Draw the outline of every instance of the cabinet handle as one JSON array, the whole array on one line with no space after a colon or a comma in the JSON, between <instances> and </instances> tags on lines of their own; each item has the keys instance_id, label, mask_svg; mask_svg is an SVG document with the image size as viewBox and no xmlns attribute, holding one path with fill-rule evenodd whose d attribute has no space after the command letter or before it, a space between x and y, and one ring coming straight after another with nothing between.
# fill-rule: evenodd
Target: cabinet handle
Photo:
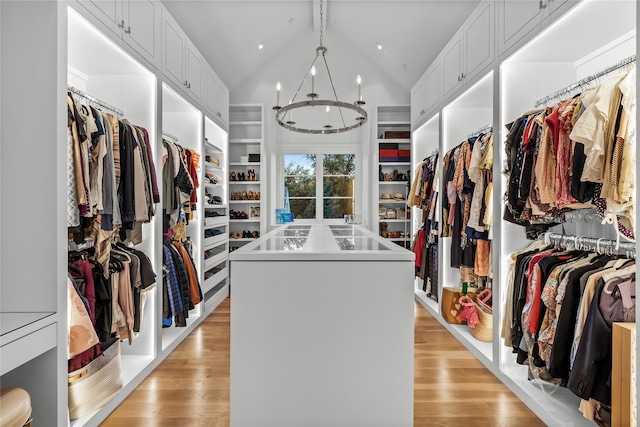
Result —
<instances>
[{"instance_id":1,"label":"cabinet handle","mask_svg":"<svg viewBox=\"0 0 640 427\"><path fill-rule=\"evenodd\" d=\"M464 73L461 74L461 79L467 78L466 77L464 74Z\"/></svg>"},{"instance_id":2,"label":"cabinet handle","mask_svg":"<svg viewBox=\"0 0 640 427\"><path fill-rule=\"evenodd\" d=\"M118 28L124 28L124 24L125 24L124 20L120 20L122 21L118 24Z\"/></svg>"},{"instance_id":3,"label":"cabinet handle","mask_svg":"<svg viewBox=\"0 0 640 427\"><path fill-rule=\"evenodd\" d=\"M126 30L124 32L127 34L131 34L131 28L129 25Z\"/></svg>"},{"instance_id":4,"label":"cabinet handle","mask_svg":"<svg viewBox=\"0 0 640 427\"><path fill-rule=\"evenodd\" d=\"M460 82L462 81L462 77L460 76L459 75L457 79L459 83Z\"/></svg>"},{"instance_id":5,"label":"cabinet handle","mask_svg":"<svg viewBox=\"0 0 640 427\"><path fill-rule=\"evenodd\" d=\"M217 116L220 117L221 117L221 113L219 112L217 112Z\"/></svg>"},{"instance_id":6,"label":"cabinet handle","mask_svg":"<svg viewBox=\"0 0 640 427\"><path fill-rule=\"evenodd\" d=\"M189 89L191 88L191 84L189 82L187 85L188 90Z\"/></svg>"},{"instance_id":7,"label":"cabinet handle","mask_svg":"<svg viewBox=\"0 0 640 427\"><path fill-rule=\"evenodd\" d=\"M544 1L545 0L540 0L539 2L539 6L540 10L544 9L548 6L547 5Z\"/></svg>"},{"instance_id":8,"label":"cabinet handle","mask_svg":"<svg viewBox=\"0 0 640 427\"><path fill-rule=\"evenodd\" d=\"M185 81L183 85L186 87L188 87L188 81Z\"/></svg>"}]
</instances>

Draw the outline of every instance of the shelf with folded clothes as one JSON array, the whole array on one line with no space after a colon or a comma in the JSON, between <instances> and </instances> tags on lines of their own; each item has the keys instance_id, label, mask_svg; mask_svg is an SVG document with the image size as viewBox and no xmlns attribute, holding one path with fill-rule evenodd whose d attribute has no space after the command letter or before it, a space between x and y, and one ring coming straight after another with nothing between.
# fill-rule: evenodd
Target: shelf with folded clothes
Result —
<instances>
[{"instance_id":1,"label":"shelf with folded clothes","mask_svg":"<svg viewBox=\"0 0 640 427\"><path fill-rule=\"evenodd\" d=\"M211 289L217 284L228 277L228 263L226 259L208 269L204 273L204 279L202 289L203 293L207 293Z\"/></svg>"},{"instance_id":2,"label":"shelf with folded clothes","mask_svg":"<svg viewBox=\"0 0 640 427\"><path fill-rule=\"evenodd\" d=\"M259 185L262 183L259 181L253 181L245 180L241 181L235 180L237 181L230 181L229 184L232 185Z\"/></svg>"},{"instance_id":3,"label":"shelf with folded clothes","mask_svg":"<svg viewBox=\"0 0 640 427\"><path fill-rule=\"evenodd\" d=\"M218 248L211 248L206 250L204 254L205 255L204 262L204 270L206 271L226 260L228 257L228 252L226 246L222 246L223 251L218 251L216 254L215 250ZM207 257L210 252L211 256Z\"/></svg>"}]
</instances>

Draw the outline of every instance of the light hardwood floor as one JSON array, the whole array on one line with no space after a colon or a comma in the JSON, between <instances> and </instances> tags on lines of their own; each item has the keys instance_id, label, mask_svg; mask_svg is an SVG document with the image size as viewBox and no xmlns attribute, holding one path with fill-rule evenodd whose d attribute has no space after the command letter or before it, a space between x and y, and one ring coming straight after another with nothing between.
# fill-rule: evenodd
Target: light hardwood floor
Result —
<instances>
[{"instance_id":1,"label":"light hardwood floor","mask_svg":"<svg viewBox=\"0 0 640 427\"><path fill-rule=\"evenodd\" d=\"M102 427L171 426L188 426L229 427L229 374L230 300L226 299L178 348L103 422ZM468 427L507 426L520 427L545 425L422 307L415 303L415 364L414 427L464 426Z\"/></svg>"}]
</instances>

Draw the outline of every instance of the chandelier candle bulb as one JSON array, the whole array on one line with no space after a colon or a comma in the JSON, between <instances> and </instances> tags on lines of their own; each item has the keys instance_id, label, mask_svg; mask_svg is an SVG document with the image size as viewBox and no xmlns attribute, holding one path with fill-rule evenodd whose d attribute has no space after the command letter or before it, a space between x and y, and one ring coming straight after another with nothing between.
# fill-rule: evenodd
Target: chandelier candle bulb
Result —
<instances>
[{"instance_id":1,"label":"chandelier candle bulb","mask_svg":"<svg viewBox=\"0 0 640 427\"><path fill-rule=\"evenodd\" d=\"M312 66L311 71L311 93L315 93L315 77L316 71L315 66Z\"/></svg>"},{"instance_id":2,"label":"chandelier candle bulb","mask_svg":"<svg viewBox=\"0 0 640 427\"><path fill-rule=\"evenodd\" d=\"M359 75L357 76L358 92L358 101L362 101L361 88L361 76Z\"/></svg>"},{"instance_id":3,"label":"chandelier candle bulb","mask_svg":"<svg viewBox=\"0 0 640 427\"><path fill-rule=\"evenodd\" d=\"M280 82L278 82L276 87L277 91L276 106L279 106L280 102L279 102L281 86Z\"/></svg>"},{"instance_id":4,"label":"chandelier candle bulb","mask_svg":"<svg viewBox=\"0 0 640 427\"><path fill-rule=\"evenodd\" d=\"M328 106L326 106L326 117L327 125L329 125L329 117L330 107Z\"/></svg>"}]
</instances>

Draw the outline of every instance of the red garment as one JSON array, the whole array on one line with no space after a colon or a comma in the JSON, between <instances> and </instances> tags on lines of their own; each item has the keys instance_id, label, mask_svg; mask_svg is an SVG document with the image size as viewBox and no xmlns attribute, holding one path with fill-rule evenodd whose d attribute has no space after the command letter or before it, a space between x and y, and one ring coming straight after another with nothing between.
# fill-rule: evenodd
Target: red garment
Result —
<instances>
[{"instance_id":1,"label":"red garment","mask_svg":"<svg viewBox=\"0 0 640 427\"><path fill-rule=\"evenodd\" d=\"M415 264L417 272L416 276L419 275L419 271L421 267L422 255L424 249L425 243L426 232L424 229L420 229L417 234L413 251L415 254Z\"/></svg>"},{"instance_id":2,"label":"red garment","mask_svg":"<svg viewBox=\"0 0 640 427\"><path fill-rule=\"evenodd\" d=\"M533 290L534 291L530 315L529 332L532 334L537 334L541 307L542 303L542 291L545 284L542 280L541 273L539 266L536 264L534 271L534 275L538 275L535 278L537 284ZM562 256L558 256L558 259L565 261L571 258L571 255L564 255ZM551 254L547 254L548 256L553 255Z\"/></svg>"},{"instance_id":3,"label":"red garment","mask_svg":"<svg viewBox=\"0 0 640 427\"><path fill-rule=\"evenodd\" d=\"M186 161L188 169L188 172L193 182L193 189L190 196L190 203L197 203L197 190L199 186L198 175L196 167L193 160L194 153L191 149L186 150Z\"/></svg>"},{"instance_id":4,"label":"red garment","mask_svg":"<svg viewBox=\"0 0 640 427\"><path fill-rule=\"evenodd\" d=\"M82 273L85 282L84 297L87 299L89 308L89 313L92 324L95 326L96 323L95 318L95 307L96 299L94 282L90 262L85 259L79 259L72 264L79 269Z\"/></svg>"},{"instance_id":5,"label":"red garment","mask_svg":"<svg viewBox=\"0 0 640 427\"><path fill-rule=\"evenodd\" d=\"M556 204L558 208L562 208L569 204L577 203L577 200L572 196L571 191L573 160L573 147L574 145L569 136L572 129L572 117L576 102L575 98L560 104L557 110L559 117L560 126L558 142L556 152L556 177L555 184Z\"/></svg>"}]
</instances>

